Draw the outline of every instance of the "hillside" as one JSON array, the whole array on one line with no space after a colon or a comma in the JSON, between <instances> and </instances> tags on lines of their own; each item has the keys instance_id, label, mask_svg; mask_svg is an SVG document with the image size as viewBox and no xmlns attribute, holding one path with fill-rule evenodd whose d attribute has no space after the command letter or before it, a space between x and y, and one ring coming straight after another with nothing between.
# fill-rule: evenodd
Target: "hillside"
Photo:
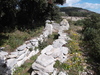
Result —
<instances>
[{"instance_id":1,"label":"hillside","mask_svg":"<svg viewBox=\"0 0 100 75\"><path fill-rule=\"evenodd\" d=\"M96 14L96 13L82 8L74 7L61 7L60 10L61 12L65 12L67 14L65 15L72 16L85 17L92 14Z\"/></svg>"}]
</instances>

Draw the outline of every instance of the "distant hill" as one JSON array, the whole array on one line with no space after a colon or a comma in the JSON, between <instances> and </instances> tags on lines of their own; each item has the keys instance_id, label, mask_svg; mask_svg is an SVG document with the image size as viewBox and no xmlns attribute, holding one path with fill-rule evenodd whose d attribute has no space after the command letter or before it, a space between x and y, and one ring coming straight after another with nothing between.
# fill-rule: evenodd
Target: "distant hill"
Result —
<instances>
[{"instance_id":1,"label":"distant hill","mask_svg":"<svg viewBox=\"0 0 100 75\"><path fill-rule=\"evenodd\" d=\"M65 15L71 16L84 17L85 17L92 14L98 14L96 13L82 8L74 7L61 7L60 10L63 14L65 11Z\"/></svg>"}]
</instances>

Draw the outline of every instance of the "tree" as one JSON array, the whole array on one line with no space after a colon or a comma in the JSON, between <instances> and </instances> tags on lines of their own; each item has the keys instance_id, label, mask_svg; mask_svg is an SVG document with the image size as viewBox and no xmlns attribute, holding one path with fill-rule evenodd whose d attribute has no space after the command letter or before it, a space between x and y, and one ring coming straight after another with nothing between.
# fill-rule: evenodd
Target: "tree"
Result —
<instances>
[{"instance_id":1,"label":"tree","mask_svg":"<svg viewBox=\"0 0 100 75\"><path fill-rule=\"evenodd\" d=\"M14 26L13 25L15 21L16 14L16 10L17 0L0 0L0 25L1 29L3 27L9 26L8 27Z\"/></svg>"},{"instance_id":2,"label":"tree","mask_svg":"<svg viewBox=\"0 0 100 75\"><path fill-rule=\"evenodd\" d=\"M0 0L0 21L1 19L0 23L1 27L7 26L10 27L12 26L13 28L17 23L17 25L21 25L22 23L22 25L31 24L34 22L32 21L37 22L41 21L43 22L47 19L54 19L54 16L57 16L57 12L59 11L58 7L56 7L56 4L62 4L67 0Z\"/></svg>"},{"instance_id":3,"label":"tree","mask_svg":"<svg viewBox=\"0 0 100 75\"><path fill-rule=\"evenodd\" d=\"M56 4L63 4L65 0L21 0L19 6L21 10L21 12L26 12L26 15L29 17L31 22L34 20L37 22L37 21L39 21L39 20L44 20L51 16L51 13L53 14L55 12L54 10L57 8L55 7L55 2ZM53 15L53 16L55 16ZM53 11L54 11L54 12Z\"/></svg>"}]
</instances>

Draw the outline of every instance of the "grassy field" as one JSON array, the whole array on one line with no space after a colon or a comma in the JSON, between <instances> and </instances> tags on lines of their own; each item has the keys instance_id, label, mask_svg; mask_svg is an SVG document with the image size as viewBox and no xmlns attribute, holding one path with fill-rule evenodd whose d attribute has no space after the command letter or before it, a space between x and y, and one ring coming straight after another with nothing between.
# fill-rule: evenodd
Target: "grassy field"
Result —
<instances>
[{"instance_id":1,"label":"grassy field","mask_svg":"<svg viewBox=\"0 0 100 75\"><path fill-rule=\"evenodd\" d=\"M14 49L21 45L26 41L33 38L34 37L39 36L42 32L44 27L38 27L38 28L30 30L30 29L22 31L17 29L16 29L12 32L0 33L0 47L5 47L5 51L12 52L10 51L14 51Z\"/></svg>"}]
</instances>

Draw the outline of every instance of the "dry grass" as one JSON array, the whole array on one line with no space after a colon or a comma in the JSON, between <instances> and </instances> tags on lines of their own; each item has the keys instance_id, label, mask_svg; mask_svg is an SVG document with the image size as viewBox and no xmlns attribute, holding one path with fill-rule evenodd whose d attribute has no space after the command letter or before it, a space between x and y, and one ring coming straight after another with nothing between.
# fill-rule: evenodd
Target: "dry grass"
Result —
<instances>
[{"instance_id":1,"label":"dry grass","mask_svg":"<svg viewBox=\"0 0 100 75\"><path fill-rule=\"evenodd\" d=\"M43 29L43 27L42 27L35 29L31 30L27 30L23 31L17 29L16 28L14 32L6 33L0 33L0 35L2 35L2 37L0 39L1 39L0 46L1 47L5 47L5 51L12 52L10 51L14 51L14 49L21 45L26 41L33 38L33 37L37 37L38 36L42 33ZM4 38L5 37L7 38Z\"/></svg>"}]
</instances>

